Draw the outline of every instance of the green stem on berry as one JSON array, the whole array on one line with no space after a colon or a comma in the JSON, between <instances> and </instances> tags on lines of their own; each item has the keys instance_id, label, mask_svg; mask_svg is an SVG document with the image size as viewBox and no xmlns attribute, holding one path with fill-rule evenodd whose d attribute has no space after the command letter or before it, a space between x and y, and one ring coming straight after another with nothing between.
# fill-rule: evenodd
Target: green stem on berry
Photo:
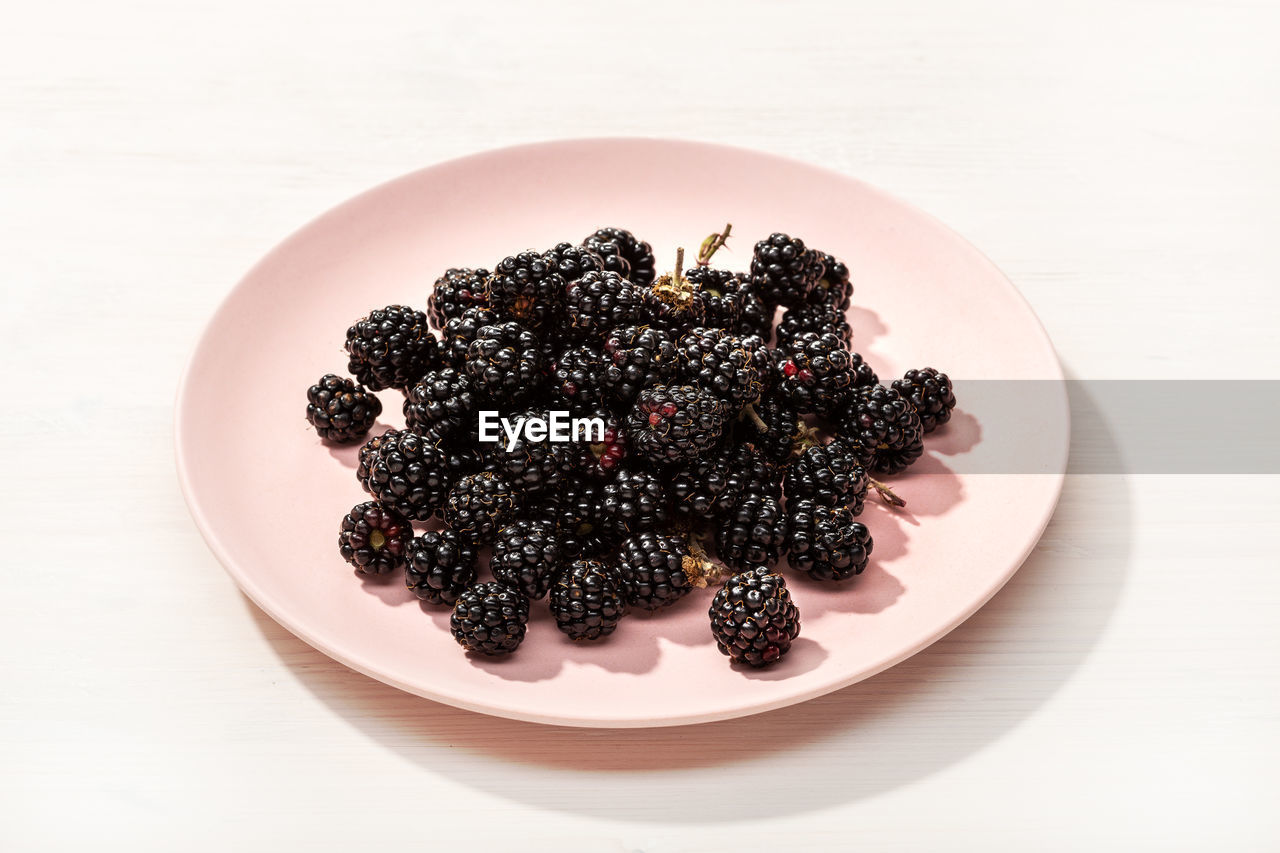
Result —
<instances>
[{"instance_id":1,"label":"green stem on berry","mask_svg":"<svg viewBox=\"0 0 1280 853\"><path fill-rule=\"evenodd\" d=\"M893 491L889 486L873 478L869 478L869 484L876 490L883 501L894 507L906 507L906 501L898 496Z\"/></svg>"},{"instance_id":2,"label":"green stem on berry","mask_svg":"<svg viewBox=\"0 0 1280 853\"><path fill-rule=\"evenodd\" d=\"M702 267L708 266L712 257L717 250L725 245L730 235L732 227L732 223L727 223L723 232L714 233L710 235L702 242L697 259L697 266Z\"/></svg>"}]
</instances>

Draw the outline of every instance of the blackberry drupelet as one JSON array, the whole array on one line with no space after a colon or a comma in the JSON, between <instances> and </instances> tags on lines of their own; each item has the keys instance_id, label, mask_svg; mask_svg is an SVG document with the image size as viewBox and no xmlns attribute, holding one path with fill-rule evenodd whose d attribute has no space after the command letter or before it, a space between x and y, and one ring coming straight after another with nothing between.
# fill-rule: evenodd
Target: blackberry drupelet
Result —
<instances>
[{"instance_id":1,"label":"blackberry drupelet","mask_svg":"<svg viewBox=\"0 0 1280 853\"><path fill-rule=\"evenodd\" d=\"M427 531L409 542L406 558L405 578L407 587L421 600L430 604L452 606L466 589L477 580L477 555L475 546L453 531L447 530Z\"/></svg>"},{"instance_id":2,"label":"blackberry drupelet","mask_svg":"<svg viewBox=\"0 0 1280 853\"><path fill-rule=\"evenodd\" d=\"M810 332L818 334L835 334L847 349L852 340L852 330L843 313L834 310L824 304L806 303L786 310L775 328L776 347L785 348L799 333Z\"/></svg>"},{"instance_id":3,"label":"blackberry drupelet","mask_svg":"<svg viewBox=\"0 0 1280 853\"><path fill-rule=\"evenodd\" d=\"M575 560L561 571L550 591L550 609L560 630L574 641L595 640L613 633L626 610L622 580L617 570L600 561L592 560Z\"/></svg>"},{"instance_id":4,"label":"blackberry drupelet","mask_svg":"<svg viewBox=\"0 0 1280 853\"><path fill-rule=\"evenodd\" d=\"M532 600L541 599L546 595L561 567L564 559L555 523L546 519L531 520L523 519L507 523L499 530L495 540L489 566L495 580L520 591Z\"/></svg>"},{"instance_id":5,"label":"blackberry drupelet","mask_svg":"<svg viewBox=\"0 0 1280 853\"><path fill-rule=\"evenodd\" d=\"M824 271L809 296L809 302L828 306L842 314L850 308L853 289L848 268L842 261L827 253L819 252L819 257L823 265Z\"/></svg>"},{"instance_id":6,"label":"blackberry drupelet","mask_svg":"<svg viewBox=\"0 0 1280 853\"><path fill-rule=\"evenodd\" d=\"M373 437L360 448L356 474L363 488L382 504L413 520L426 520L442 506L451 486L449 467L445 452L431 439L413 432L390 429L379 436Z\"/></svg>"},{"instance_id":7,"label":"blackberry drupelet","mask_svg":"<svg viewBox=\"0 0 1280 853\"><path fill-rule=\"evenodd\" d=\"M562 242L544 253L544 259L550 267L562 277L565 282L573 282L592 272L600 272L605 270L604 260L596 253L588 247Z\"/></svg>"},{"instance_id":8,"label":"blackberry drupelet","mask_svg":"<svg viewBox=\"0 0 1280 853\"><path fill-rule=\"evenodd\" d=\"M354 567L358 573L371 576L387 574L404 562L406 550L414 534L410 522L401 514L375 501L357 504L342 519L338 543L342 558Z\"/></svg>"},{"instance_id":9,"label":"blackberry drupelet","mask_svg":"<svg viewBox=\"0 0 1280 853\"><path fill-rule=\"evenodd\" d=\"M780 233L775 233L756 244L751 265L752 283L757 293L766 304L793 306L805 301L824 273L820 254L807 248L802 240Z\"/></svg>"},{"instance_id":10,"label":"blackberry drupelet","mask_svg":"<svg viewBox=\"0 0 1280 853\"><path fill-rule=\"evenodd\" d=\"M450 627L454 637L465 650L489 655L499 655L513 652L524 639L529 615L529 600L518 591L497 582L483 582L472 585L457 598L450 621Z\"/></svg>"},{"instance_id":11,"label":"blackberry drupelet","mask_svg":"<svg viewBox=\"0 0 1280 853\"><path fill-rule=\"evenodd\" d=\"M728 443L708 455L672 469L667 489L675 516L690 523L700 522L733 505L741 495L746 482L738 473L748 467L752 454L760 453L749 445Z\"/></svg>"},{"instance_id":12,"label":"blackberry drupelet","mask_svg":"<svg viewBox=\"0 0 1280 853\"><path fill-rule=\"evenodd\" d=\"M684 334L677 342L678 376L681 381L701 388L715 395L727 405L727 412L734 414L759 400L764 388L764 372L761 364L767 364L767 351L758 337L744 339L721 329L697 327Z\"/></svg>"},{"instance_id":13,"label":"blackberry drupelet","mask_svg":"<svg viewBox=\"0 0 1280 853\"><path fill-rule=\"evenodd\" d=\"M490 544L499 528L514 515L518 507L513 488L506 480L491 472L483 471L461 477L449 492L441 513L446 524L468 541L478 544Z\"/></svg>"},{"instance_id":14,"label":"blackberry drupelet","mask_svg":"<svg viewBox=\"0 0 1280 853\"><path fill-rule=\"evenodd\" d=\"M699 266L689 270L684 274L689 283L698 290L702 297L706 325L710 327L736 331L741 323L744 302L743 283L735 272L703 266Z\"/></svg>"},{"instance_id":15,"label":"blackberry drupelet","mask_svg":"<svg viewBox=\"0 0 1280 853\"><path fill-rule=\"evenodd\" d=\"M752 444L768 458L779 463L786 463L793 457L797 443L810 432L799 411L777 393L768 393L740 417L735 427L735 441Z\"/></svg>"},{"instance_id":16,"label":"blackberry drupelet","mask_svg":"<svg viewBox=\"0 0 1280 853\"><path fill-rule=\"evenodd\" d=\"M603 486L600 513L605 525L624 533L636 533L657 527L666 523L669 517L668 499L663 482L655 472L637 468L621 467L614 479Z\"/></svg>"},{"instance_id":17,"label":"blackberry drupelet","mask_svg":"<svg viewBox=\"0 0 1280 853\"><path fill-rule=\"evenodd\" d=\"M541 349L537 335L515 322L505 322L480 328L468 348L464 367L475 388L490 398L511 404L530 399L539 389L544 379Z\"/></svg>"},{"instance_id":18,"label":"blackberry drupelet","mask_svg":"<svg viewBox=\"0 0 1280 853\"><path fill-rule=\"evenodd\" d=\"M428 298L428 313L431 325L438 330L444 330L448 320L461 316L464 311L470 308L487 308L487 300L485 296L485 283L490 275L487 269L450 268L435 282L431 293Z\"/></svg>"},{"instance_id":19,"label":"blackberry drupelet","mask_svg":"<svg viewBox=\"0 0 1280 853\"><path fill-rule=\"evenodd\" d=\"M652 283L656 277L654 256L650 244L640 240L627 230L613 227L606 227L597 230L583 241L583 245L604 257L610 254L616 254L625 261L629 269L625 273L622 269L615 270L627 277L638 286L645 287ZM611 244L616 248L611 253L605 249L606 244Z\"/></svg>"},{"instance_id":20,"label":"blackberry drupelet","mask_svg":"<svg viewBox=\"0 0 1280 853\"><path fill-rule=\"evenodd\" d=\"M378 398L350 379L333 374L327 374L307 390L306 417L322 440L340 444L347 444L361 440L368 432L383 409Z\"/></svg>"},{"instance_id":21,"label":"blackberry drupelet","mask_svg":"<svg viewBox=\"0 0 1280 853\"><path fill-rule=\"evenodd\" d=\"M721 518L716 526L715 539L717 553L723 563L733 569L738 570L761 565L772 566L777 562L786 542L787 524L781 505L780 495L776 496L772 487L758 485L749 488Z\"/></svg>"},{"instance_id":22,"label":"blackberry drupelet","mask_svg":"<svg viewBox=\"0 0 1280 853\"><path fill-rule=\"evenodd\" d=\"M422 312L403 305L392 305L371 312L348 329L345 347L349 356L348 371L362 384L374 392L393 387L404 391L429 370L440 365L440 353L437 340L430 331L427 316Z\"/></svg>"},{"instance_id":23,"label":"blackberry drupelet","mask_svg":"<svg viewBox=\"0 0 1280 853\"><path fill-rule=\"evenodd\" d=\"M474 424L479 397L468 378L454 368L446 367L428 373L410 388L403 405L403 411L408 428L419 433L430 433L441 439L447 438L461 431L469 430Z\"/></svg>"},{"instance_id":24,"label":"blackberry drupelet","mask_svg":"<svg viewBox=\"0 0 1280 853\"><path fill-rule=\"evenodd\" d=\"M642 312L641 290L617 273L592 271L568 283L565 293L565 310L569 334L576 338L595 341L614 328L632 325L640 319Z\"/></svg>"},{"instance_id":25,"label":"blackberry drupelet","mask_svg":"<svg viewBox=\"0 0 1280 853\"><path fill-rule=\"evenodd\" d=\"M865 362L861 354L850 350L849 355L850 366L854 374L854 390L874 386L879 383L879 378L870 365Z\"/></svg>"},{"instance_id":26,"label":"blackberry drupelet","mask_svg":"<svg viewBox=\"0 0 1280 853\"><path fill-rule=\"evenodd\" d=\"M792 601L783 576L759 565L731 576L717 592L709 610L712 631L720 651L734 661L758 667L773 663L785 655L800 632L800 613Z\"/></svg>"},{"instance_id":27,"label":"blackberry drupelet","mask_svg":"<svg viewBox=\"0 0 1280 853\"><path fill-rule=\"evenodd\" d=\"M920 418L913 406L898 390L880 385L857 389L847 406L834 417L837 435L874 452L871 467L875 472L891 474L904 470L923 454L923 432Z\"/></svg>"},{"instance_id":28,"label":"blackberry drupelet","mask_svg":"<svg viewBox=\"0 0 1280 853\"><path fill-rule=\"evenodd\" d=\"M704 572L704 562L692 556L688 541L682 536L646 531L626 538L620 545L617 565L620 573L627 604L645 611L653 611L669 606L687 595L695 586L695 580L700 579Z\"/></svg>"},{"instance_id":29,"label":"blackberry drupelet","mask_svg":"<svg viewBox=\"0 0 1280 853\"><path fill-rule=\"evenodd\" d=\"M788 564L794 569L805 572L814 580L844 580L859 574L866 568L874 544L867 526L854 520L854 514L845 506L826 506L810 500L793 501L788 500Z\"/></svg>"},{"instance_id":30,"label":"blackberry drupelet","mask_svg":"<svg viewBox=\"0 0 1280 853\"><path fill-rule=\"evenodd\" d=\"M743 335L757 335L767 342L772 339L774 331L774 320L779 304L767 302L761 298L755 287L749 284L749 279L741 279L745 282L740 292L741 316L736 332ZM739 273L739 276L747 275Z\"/></svg>"},{"instance_id":31,"label":"blackberry drupelet","mask_svg":"<svg viewBox=\"0 0 1280 853\"><path fill-rule=\"evenodd\" d=\"M726 413L725 403L710 393L692 385L655 385L640 392L626 422L628 438L631 448L655 465L668 465L697 458L710 452L718 446L723 432Z\"/></svg>"},{"instance_id":32,"label":"blackberry drupelet","mask_svg":"<svg viewBox=\"0 0 1280 853\"><path fill-rule=\"evenodd\" d=\"M497 473L521 493L536 494L556 484L566 470L576 467L570 461L571 455L579 451L570 442L534 441L527 439L525 430L521 429L514 441L503 433L497 442L486 446L484 469ZM549 411L545 409L533 409L508 415L511 420L523 419L549 422Z\"/></svg>"},{"instance_id":33,"label":"blackberry drupelet","mask_svg":"<svg viewBox=\"0 0 1280 853\"><path fill-rule=\"evenodd\" d=\"M613 548L619 538L615 529L605 519L602 506L604 484L584 477L568 477L555 492L532 509L539 517L552 521L560 535L561 553L567 560L600 555Z\"/></svg>"},{"instance_id":34,"label":"blackberry drupelet","mask_svg":"<svg viewBox=\"0 0 1280 853\"><path fill-rule=\"evenodd\" d=\"M572 409L603 404L606 399L606 389L604 384L605 358L594 345L579 345L563 350L553 359L548 380L548 391L553 403Z\"/></svg>"},{"instance_id":35,"label":"blackberry drupelet","mask_svg":"<svg viewBox=\"0 0 1280 853\"><path fill-rule=\"evenodd\" d=\"M825 444L816 444L805 449L787 469L784 478L784 488L788 502L806 500L827 506L846 506L854 516L861 514L870 479L863 465L870 461L864 449L839 438L835 438Z\"/></svg>"},{"instance_id":36,"label":"blackberry drupelet","mask_svg":"<svg viewBox=\"0 0 1280 853\"><path fill-rule=\"evenodd\" d=\"M612 330L604 337L603 352L607 361L604 372L604 384L613 400L629 405L643 388L674 379L678 368L674 338L667 331L645 326L628 326Z\"/></svg>"},{"instance_id":37,"label":"blackberry drupelet","mask_svg":"<svg viewBox=\"0 0 1280 853\"><path fill-rule=\"evenodd\" d=\"M951 381L948 376L930 367L908 370L902 379L893 380L891 387L908 400L919 415L924 435L928 434L949 421L956 404L956 400Z\"/></svg>"},{"instance_id":38,"label":"blackberry drupelet","mask_svg":"<svg viewBox=\"0 0 1280 853\"><path fill-rule=\"evenodd\" d=\"M795 336L784 349L775 349L775 375L779 392L795 408L802 413L816 413L826 416L848 403L855 381L850 355L836 335L805 332Z\"/></svg>"},{"instance_id":39,"label":"blackberry drupelet","mask_svg":"<svg viewBox=\"0 0 1280 853\"><path fill-rule=\"evenodd\" d=\"M445 326L440 344L440 352L444 363L460 371L464 369L466 356L470 345L481 328L500 322L496 314L486 308L467 308L460 316L449 319Z\"/></svg>"},{"instance_id":40,"label":"blackberry drupelet","mask_svg":"<svg viewBox=\"0 0 1280 853\"><path fill-rule=\"evenodd\" d=\"M515 321L530 329L539 329L554 317L559 308L561 296L566 282L553 265L553 259L531 250L506 258L497 265L487 281L485 293L491 310L504 319Z\"/></svg>"}]
</instances>

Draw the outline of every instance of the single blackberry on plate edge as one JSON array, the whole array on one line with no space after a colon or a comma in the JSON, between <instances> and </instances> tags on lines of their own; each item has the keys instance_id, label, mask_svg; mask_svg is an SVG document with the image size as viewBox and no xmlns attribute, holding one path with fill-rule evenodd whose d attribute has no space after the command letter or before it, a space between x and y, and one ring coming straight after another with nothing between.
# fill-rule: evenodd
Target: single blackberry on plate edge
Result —
<instances>
[{"instance_id":1,"label":"single blackberry on plate edge","mask_svg":"<svg viewBox=\"0 0 1280 853\"><path fill-rule=\"evenodd\" d=\"M630 447L654 464L665 465L700 457L716 448L722 436L726 413L725 404L711 393L691 385L655 385L640 392L626 422Z\"/></svg>"},{"instance_id":2,"label":"single blackberry on plate edge","mask_svg":"<svg viewBox=\"0 0 1280 853\"><path fill-rule=\"evenodd\" d=\"M729 510L721 516L716 526L715 539L717 554L724 564L735 570L761 565L772 566L777 562L787 538L787 525L780 498L772 493L772 488L750 487Z\"/></svg>"},{"instance_id":3,"label":"single blackberry on plate edge","mask_svg":"<svg viewBox=\"0 0 1280 853\"><path fill-rule=\"evenodd\" d=\"M520 591L534 601L545 596L561 568L563 556L555 523L546 519L537 520L519 519L508 523L499 530L495 540L489 566L495 580Z\"/></svg>"},{"instance_id":4,"label":"single blackberry on plate edge","mask_svg":"<svg viewBox=\"0 0 1280 853\"><path fill-rule=\"evenodd\" d=\"M487 308L487 299L485 295L485 283L490 275L487 269L450 268L436 281L428 298L428 313L431 325L442 332L450 319L461 316L464 311L470 308Z\"/></svg>"},{"instance_id":5,"label":"single blackberry on plate edge","mask_svg":"<svg viewBox=\"0 0 1280 853\"><path fill-rule=\"evenodd\" d=\"M824 304L807 303L786 310L775 328L776 347L785 348L799 333L835 334L847 349L852 340L852 329L844 314Z\"/></svg>"},{"instance_id":6,"label":"single blackberry on plate edge","mask_svg":"<svg viewBox=\"0 0 1280 853\"><path fill-rule=\"evenodd\" d=\"M498 263L486 283L486 296L490 309L506 320L513 320L530 329L539 329L554 317L559 308L565 280L545 255L530 250L507 258Z\"/></svg>"},{"instance_id":7,"label":"single blackberry on plate edge","mask_svg":"<svg viewBox=\"0 0 1280 853\"><path fill-rule=\"evenodd\" d=\"M757 667L773 663L785 655L800 632L800 614L792 600L783 577L763 566L753 566L729 578L717 592L709 609L711 627L719 650L733 661Z\"/></svg>"},{"instance_id":8,"label":"single blackberry on plate edge","mask_svg":"<svg viewBox=\"0 0 1280 853\"><path fill-rule=\"evenodd\" d=\"M592 271L568 283L565 293L565 309L569 333L578 338L596 340L612 329L633 324L639 320L642 310L640 289L616 273Z\"/></svg>"},{"instance_id":9,"label":"single blackberry on plate edge","mask_svg":"<svg viewBox=\"0 0 1280 853\"><path fill-rule=\"evenodd\" d=\"M388 388L406 389L429 370L439 366L440 356L437 339L430 332L427 315L405 305L392 305L371 312L348 329L345 347L349 356L348 371L362 384L374 392Z\"/></svg>"},{"instance_id":10,"label":"single blackberry on plate edge","mask_svg":"<svg viewBox=\"0 0 1280 853\"><path fill-rule=\"evenodd\" d=\"M371 576L387 574L403 563L409 541L414 536L411 524L402 514L375 501L370 501L356 505L342 519L338 543L342 558L354 567L358 573Z\"/></svg>"},{"instance_id":11,"label":"single blackberry on plate edge","mask_svg":"<svg viewBox=\"0 0 1280 853\"><path fill-rule=\"evenodd\" d=\"M369 431L383 409L380 400L350 379L333 374L327 374L307 390L306 417L322 440L345 445L361 440Z\"/></svg>"},{"instance_id":12,"label":"single blackberry on plate edge","mask_svg":"<svg viewBox=\"0 0 1280 853\"><path fill-rule=\"evenodd\" d=\"M655 278L655 261L650 244L639 239L628 230L612 227L606 227L597 230L583 241L583 245L604 257L610 254L617 254L626 262L628 269L625 273L622 269L615 270L627 277L636 284L643 287L652 283ZM605 248L606 244L611 244L616 248L616 252L608 252Z\"/></svg>"},{"instance_id":13,"label":"single blackberry on plate edge","mask_svg":"<svg viewBox=\"0 0 1280 853\"><path fill-rule=\"evenodd\" d=\"M743 309L743 284L737 273L703 266L697 266L685 272L684 277L701 294L705 317L704 321L707 326L736 332L742 319Z\"/></svg>"},{"instance_id":14,"label":"single blackberry on plate edge","mask_svg":"<svg viewBox=\"0 0 1280 853\"><path fill-rule=\"evenodd\" d=\"M863 465L871 462L864 447L836 438L825 444L816 444L807 448L787 468L784 479L784 488L788 501L810 500L825 506L847 506L854 516L861 514L870 479Z\"/></svg>"},{"instance_id":15,"label":"single blackberry on plate edge","mask_svg":"<svg viewBox=\"0 0 1280 853\"><path fill-rule=\"evenodd\" d=\"M442 359L447 365L461 371L464 367L466 356L470 345L481 328L499 323L498 316L486 308L468 308L459 316L448 320L443 331L440 346Z\"/></svg>"},{"instance_id":16,"label":"single blackberry on plate edge","mask_svg":"<svg viewBox=\"0 0 1280 853\"><path fill-rule=\"evenodd\" d=\"M602 519L606 525L613 525L614 529L626 533L635 533L665 524L669 517L668 499L664 485L658 475L651 471L623 466L613 480L605 484L602 490L601 513Z\"/></svg>"},{"instance_id":17,"label":"single blackberry on plate edge","mask_svg":"<svg viewBox=\"0 0 1280 853\"><path fill-rule=\"evenodd\" d=\"M891 387L907 399L915 409L920 418L923 431L926 435L949 421L956 404L956 400L951 381L947 375L927 366L926 368L908 370L902 379L893 380Z\"/></svg>"},{"instance_id":18,"label":"single blackberry on plate edge","mask_svg":"<svg viewBox=\"0 0 1280 853\"><path fill-rule=\"evenodd\" d=\"M506 322L480 328L468 348L465 364L465 372L476 388L489 397L507 404L520 402L531 398L539 389L544 379L540 343L535 334L516 322Z\"/></svg>"},{"instance_id":19,"label":"single blackberry on plate edge","mask_svg":"<svg viewBox=\"0 0 1280 853\"><path fill-rule=\"evenodd\" d=\"M825 415L838 410L848 402L855 380L850 355L837 336L830 334L820 335L805 331L795 336L784 349L774 349L776 386L781 395L801 413L816 413Z\"/></svg>"},{"instance_id":20,"label":"single blackberry on plate edge","mask_svg":"<svg viewBox=\"0 0 1280 853\"><path fill-rule=\"evenodd\" d=\"M506 480L491 472L482 472L462 476L448 494L441 513L446 524L468 541L479 544L490 544L500 527L517 512L518 504L513 488Z\"/></svg>"},{"instance_id":21,"label":"single blackberry on plate edge","mask_svg":"<svg viewBox=\"0 0 1280 853\"><path fill-rule=\"evenodd\" d=\"M548 390L554 403L562 404L571 408L604 404L606 397L605 379L604 375L606 359L595 346L581 345L562 350L553 360L548 381Z\"/></svg>"},{"instance_id":22,"label":"single blackberry on plate edge","mask_svg":"<svg viewBox=\"0 0 1280 853\"><path fill-rule=\"evenodd\" d=\"M810 500L793 501L788 500L788 564L794 569L805 572L814 580L843 580L861 573L867 566L873 547L873 541L867 526L854 520L854 515L847 507L822 505Z\"/></svg>"},{"instance_id":23,"label":"single blackberry on plate edge","mask_svg":"<svg viewBox=\"0 0 1280 853\"><path fill-rule=\"evenodd\" d=\"M797 443L812 432L806 424L798 410L775 392L766 394L760 401L744 410L735 425L734 438L736 442L753 444L768 458L779 463L787 463L796 451Z\"/></svg>"},{"instance_id":24,"label":"single blackberry on plate edge","mask_svg":"<svg viewBox=\"0 0 1280 853\"><path fill-rule=\"evenodd\" d=\"M605 270L603 259L589 247L562 242L544 253L544 258L550 267L562 277L565 282L571 282L579 279L591 272L601 272Z\"/></svg>"},{"instance_id":25,"label":"single blackberry on plate edge","mask_svg":"<svg viewBox=\"0 0 1280 853\"><path fill-rule=\"evenodd\" d=\"M820 254L807 248L802 240L780 233L775 233L756 244L751 265L752 283L761 299L767 304L794 306L805 301L823 274L822 260Z\"/></svg>"},{"instance_id":26,"label":"single blackberry on plate edge","mask_svg":"<svg viewBox=\"0 0 1280 853\"><path fill-rule=\"evenodd\" d=\"M406 586L421 600L431 604L452 606L463 592L477 580L477 555L475 546L452 530L427 531L411 540L407 549L405 574Z\"/></svg>"},{"instance_id":27,"label":"single blackberry on plate edge","mask_svg":"<svg viewBox=\"0 0 1280 853\"><path fill-rule=\"evenodd\" d=\"M445 438L462 429L469 428L475 420L479 397L468 378L454 368L446 367L429 372L409 389L403 405L403 411L408 429L421 433L430 432L439 438Z\"/></svg>"},{"instance_id":28,"label":"single blackberry on plate edge","mask_svg":"<svg viewBox=\"0 0 1280 853\"><path fill-rule=\"evenodd\" d=\"M622 580L617 570L600 561L590 560L575 560L563 569L557 577L550 591L550 608L559 629L571 639L577 641L599 639L612 633L626 611Z\"/></svg>"},{"instance_id":29,"label":"single blackberry on plate edge","mask_svg":"<svg viewBox=\"0 0 1280 853\"><path fill-rule=\"evenodd\" d=\"M452 635L465 650L490 655L499 655L513 652L523 641L529 616L529 601L522 593L503 584L494 582L480 582L466 589L456 600L450 622Z\"/></svg>"},{"instance_id":30,"label":"single blackberry on plate edge","mask_svg":"<svg viewBox=\"0 0 1280 853\"><path fill-rule=\"evenodd\" d=\"M702 554L695 556L685 536L645 531L626 538L620 545L617 565L620 572L628 605L647 611L654 611L672 604L684 597L696 586L705 585L704 576L713 568Z\"/></svg>"},{"instance_id":31,"label":"single blackberry on plate edge","mask_svg":"<svg viewBox=\"0 0 1280 853\"><path fill-rule=\"evenodd\" d=\"M603 352L607 361L604 373L604 384L614 401L630 404L642 389L675 378L678 367L674 338L665 330L644 326L628 326L612 330L604 337Z\"/></svg>"},{"instance_id":32,"label":"single blackberry on plate edge","mask_svg":"<svg viewBox=\"0 0 1280 853\"><path fill-rule=\"evenodd\" d=\"M848 405L834 417L837 435L874 452L871 467L875 472L891 474L904 470L923 454L923 432L920 418L912 404L897 390L881 385L857 389Z\"/></svg>"},{"instance_id":33,"label":"single blackberry on plate edge","mask_svg":"<svg viewBox=\"0 0 1280 853\"><path fill-rule=\"evenodd\" d=\"M848 267L829 253L819 252L819 257L823 265L824 271L809 295L809 302L827 305L842 314L850 308L853 288Z\"/></svg>"},{"instance_id":34,"label":"single blackberry on plate edge","mask_svg":"<svg viewBox=\"0 0 1280 853\"><path fill-rule=\"evenodd\" d=\"M360 448L356 474L363 488L380 502L413 520L426 520L443 504L452 480L445 452L431 439L413 432L389 429L384 433L369 440Z\"/></svg>"},{"instance_id":35,"label":"single blackberry on plate edge","mask_svg":"<svg viewBox=\"0 0 1280 853\"><path fill-rule=\"evenodd\" d=\"M678 376L683 382L697 386L713 394L727 404L729 412L736 413L757 401L764 390L764 372L761 365L767 365L767 351L758 337L742 338L721 329L697 327L684 334L677 342Z\"/></svg>"}]
</instances>

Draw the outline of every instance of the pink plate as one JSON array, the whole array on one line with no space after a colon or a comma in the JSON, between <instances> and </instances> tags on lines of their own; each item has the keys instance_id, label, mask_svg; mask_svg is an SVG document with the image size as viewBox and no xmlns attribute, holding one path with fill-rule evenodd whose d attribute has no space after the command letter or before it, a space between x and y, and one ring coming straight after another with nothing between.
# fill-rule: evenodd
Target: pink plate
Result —
<instances>
[{"instance_id":1,"label":"pink plate","mask_svg":"<svg viewBox=\"0 0 1280 853\"><path fill-rule=\"evenodd\" d=\"M922 649L968 617L1004 584L1033 548L1055 507L1065 473L1067 405L1059 363L1035 315L1011 283L971 245L925 214L850 177L775 156L709 144L645 139L599 139L554 142L502 149L443 163L386 183L332 210L286 240L250 271L216 312L197 347L178 395L176 431L179 476L194 519L215 554L250 599L299 637L352 668L410 692L463 708L524 720L582 726L661 726L732 718L800 702L868 677ZM422 609L400 583L361 582L341 561L336 548L338 521L364 495L352 474L356 450L323 446L303 418L305 388L326 372L344 372L343 335L368 308L399 302L422 306L432 281L448 266L489 266L507 253L582 237L603 224L626 226L653 243L661 267L671 264L677 244L692 248L729 219L735 236L718 263L746 268L753 241L776 230L796 234L848 261L856 287L852 317L857 347L886 380L909 367L935 365L958 379L1045 379L1060 390L1028 417L1043 425L1038 471L1010 476L955 474L973 448L1000 442L1004 425L963 399L954 421L930 437L926 457L893 484L909 501L909 511L895 514L870 497L863 517L876 537L872 565L855 582L838 587L792 580L804 628L790 655L774 668L741 672L716 651L705 620L711 591L701 591L660 616L626 618L613 636L598 644L573 644L558 633L539 602L524 646L507 660L476 659L462 653L448 633L448 612ZM401 425L399 394L384 391L384 425Z\"/></svg>"}]
</instances>

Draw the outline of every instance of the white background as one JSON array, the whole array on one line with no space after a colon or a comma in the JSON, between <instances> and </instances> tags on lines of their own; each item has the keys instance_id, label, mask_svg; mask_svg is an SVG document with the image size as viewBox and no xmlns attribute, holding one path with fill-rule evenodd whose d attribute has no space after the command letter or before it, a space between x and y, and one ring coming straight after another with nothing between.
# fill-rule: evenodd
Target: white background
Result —
<instances>
[{"instance_id":1,"label":"white background","mask_svg":"<svg viewBox=\"0 0 1280 853\"><path fill-rule=\"evenodd\" d=\"M565 136L652 134L736 143L802 158L866 179L935 213L986 251L1016 282L1042 316L1070 374L1080 378L1277 378L1280 274L1280 19L1275 4L1238 2L960 3L412 3L117 2L8 4L0 37L0 249L5 380L0 531L5 583L0 608L0 848L321 849L381 848L617 850L852 848L866 850L1280 849L1280 673L1277 478L1073 476L1040 548L994 602L932 649L872 680L799 707L730 723L660 731L576 731L505 722L430 704L345 670L294 638L246 602L204 547L177 491L171 448L171 407L181 367L207 317L246 268L292 229L359 190L429 163L497 145ZM1189 401L1188 417L1230 418L1230 400Z\"/></svg>"}]
</instances>

